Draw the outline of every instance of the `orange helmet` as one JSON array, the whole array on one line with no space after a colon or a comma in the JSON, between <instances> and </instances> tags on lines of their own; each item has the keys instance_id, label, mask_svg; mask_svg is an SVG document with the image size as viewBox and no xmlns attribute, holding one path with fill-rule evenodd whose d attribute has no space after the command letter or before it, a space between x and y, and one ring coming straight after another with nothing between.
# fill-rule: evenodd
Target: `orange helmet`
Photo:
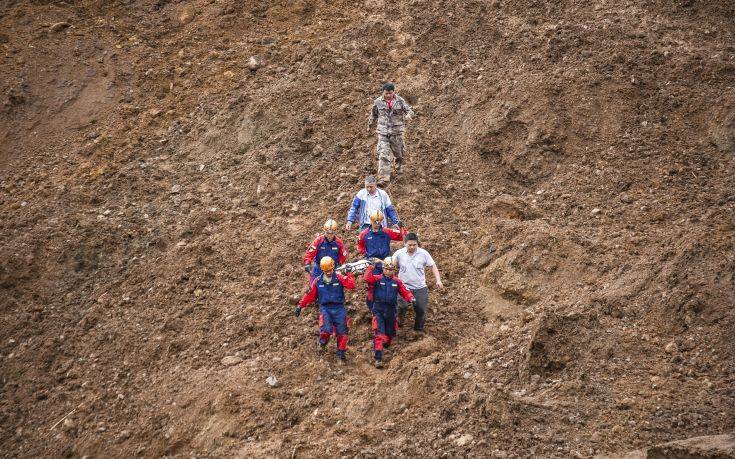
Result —
<instances>
[{"instance_id":1,"label":"orange helmet","mask_svg":"<svg viewBox=\"0 0 735 459\"><path fill-rule=\"evenodd\" d=\"M395 270L396 268L396 261L392 258L394 257L388 257L383 260L383 269Z\"/></svg>"},{"instance_id":2,"label":"orange helmet","mask_svg":"<svg viewBox=\"0 0 735 459\"><path fill-rule=\"evenodd\" d=\"M323 226L323 230L326 232L334 232L336 231L338 226L336 221L332 219L327 219Z\"/></svg>"},{"instance_id":3,"label":"orange helmet","mask_svg":"<svg viewBox=\"0 0 735 459\"><path fill-rule=\"evenodd\" d=\"M376 209L371 211L370 210L369 217L371 221L372 222L382 222L384 218L382 211Z\"/></svg>"},{"instance_id":4,"label":"orange helmet","mask_svg":"<svg viewBox=\"0 0 735 459\"><path fill-rule=\"evenodd\" d=\"M319 264L322 271L326 273L332 272L334 270L335 264L334 259L328 256L323 256L325 257L322 257Z\"/></svg>"}]
</instances>

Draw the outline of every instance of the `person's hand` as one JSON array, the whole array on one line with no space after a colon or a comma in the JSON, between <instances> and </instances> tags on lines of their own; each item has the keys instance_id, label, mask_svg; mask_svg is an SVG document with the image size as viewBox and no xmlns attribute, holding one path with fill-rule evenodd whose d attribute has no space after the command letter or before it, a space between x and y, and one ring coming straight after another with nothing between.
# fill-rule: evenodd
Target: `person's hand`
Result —
<instances>
[{"instance_id":1,"label":"person's hand","mask_svg":"<svg viewBox=\"0 0 735 459\"><path fill-rule=\"evenodd\" d=\"M351 231L352 226L352 222L347 222L345 225L345 230L349 231L350 229Z\"/></svg>"},{"instance_id":2,"label":"person's hand","mask_svg":"<svg viewBox=\"0 0 735 459\"><path fill-rule=\"evenodd\" d=\"M294 315L297 317L299 317L301 313L302 309L300 306L296 306L294 310Z\"/></svg>"},{"instance_id":3,"label":"person's hand","mask_svg":"<svg viewBox=\"0 0 735 459\"><path fill-rule=\"evenodd\" d=\"M444 286L441 280L437 280L436 283L436 287L441 290L442 288L443 290Z\"/></svg>"},{"instance_id":4,"label":"person's hand","mask_svg":"<svg viewBox=\"0 0 735 459\"><path fill-rule=\"evenodd\" d=\"M305 264L304 267L305 272L310 273L311 273L312 269L312 265L310 264Z\"/></svg>"}]
</instances>

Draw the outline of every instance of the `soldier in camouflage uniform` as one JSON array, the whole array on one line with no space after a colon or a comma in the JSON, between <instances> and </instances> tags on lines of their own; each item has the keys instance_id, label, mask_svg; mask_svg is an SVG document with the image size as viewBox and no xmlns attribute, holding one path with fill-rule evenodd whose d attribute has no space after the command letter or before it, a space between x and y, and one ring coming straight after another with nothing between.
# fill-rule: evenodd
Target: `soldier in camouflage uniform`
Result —
<instances>
[{"instance_id":1,"label":"soldier in camouflage uniform","mask_svg":"<svg viewBox=\"0 0 735 459\"><path fill-rule=\"evenodd\" d=\"M395 159L397 174L401 171L405 146L403 136L405 128L404 122L415 114L409 104L401 97L395 93L395 86L391 83L386 83L383 87L383 95L375 100L368 121L368 131L372 132L372 126L377 123L375 130L377 137L378 169L377 173L379 182L384 183L390 180L392 169L392 160Z\"/></svg>"}]
</instances>

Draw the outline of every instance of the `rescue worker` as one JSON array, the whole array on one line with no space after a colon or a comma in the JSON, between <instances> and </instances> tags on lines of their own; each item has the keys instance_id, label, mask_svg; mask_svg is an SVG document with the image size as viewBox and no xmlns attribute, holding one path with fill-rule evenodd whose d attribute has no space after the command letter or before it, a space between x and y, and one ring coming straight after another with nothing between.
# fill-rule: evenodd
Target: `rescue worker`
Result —
<instances>
[{"instance_id":1,"label":"rescue worker","mask_svg":"<svg viewBox=\"0 0 735 459\"><path fill-rule=\"evenodd\" d=\"M382 262L382 274L375 274L373 266L368 267L364 274L363 278L373 291L372 323L373 329L373 344L375 364L376 368L382 368L383 349L390 346L398 328L396 319L398 295L400 295L403 300L412 304L415 300L413 295L395 274L396 266L393 258L389 257Z\"/></svg>"},{"instance_id":2,"label":"rescue worker","mask_svg":"<svg viewBox=\"0 0 735 459\"><path fill-rule=\"evenodd\" d=\"M383 226L384 218L383 213L379 210L372 210L369 215L371 226L363 230L360 234L358 240L358 251L365 257L369 259L374 258L384 259L390 255L390 240L402 241L406 230L402 229L392 229Z\"/></svg>"},{"instance_id":3,"label":"rescue worker","mask_svg":"<svg viewBox=\"0 0 735 459\"><path fill-rule=\"evenodd\" d=\"M371 222L371 227L364 229L360 234L358 240L358 252L366 258L382 260L390 255L390 244L391 240L399 241L403 240L404 231L387 228L383 226L384 217L380 210L374 210L370 212L369 218ZM373 300L373 294L371 286L367 285L366 305L372 312ZM375 275L380 274L382 269L379 263L374 270Z\"/></svg>"},{"instance_id":4,"label":"rescue worker","mask_svg":"<svg viewBox=\"0 0 735 459\"><path fill-rule=\"evenodd\" d=\"M348 327L348 318L345 303L344 289L351 290L355 288L355 279L351 271L344 275L335 272L335 266L334 259L329 256L321 257L319 264L322 274L312 282L309 290L300 301L294 312L295 316L299 317L303 309L313 302L319 300L319 321L320 331L318 342L321 351L325 350L332 334L336 334L337 354L341 362L346 359Z\"/></svg>"},{"instance_id":5,"label":"rescue worker","mask_svg":"<svg viewBox=\"0 0 735 459\"><path fill-rule=\"evenodd\" d=\"M444 288L438 268L429 252L419 246L419 239L416 233L408 233L405 238L404 248L398 249L392 257L399 269L398 276L406 285L417 300L412 304L415 314L414 331L423 335L428 306L429 292L425 276L425 268L430 268L434 277L436 287L440 290ZM399 323L402 324L409 305L399 299Z\"/></svg>"},{"instance_id":6,"label":"rescue worker","mask_svg":"<svg viewBox=\"0 0 735 459\"><path fill-rule=\"evenodd\" d=\"M372 126L376 125L375 131L377 135L378 177L379 182L384 183L390 181L392 169L392 159L395 158L396 173L400 173L402 168L405 146L403 135L405 130L405 120L411 119L414 113L409 104L395 92L395 84L386 82L383 86L382 96L374 100L368 120L368 132L372 132Z\"/></svg>"},{"instance_id":7,"label":"rescue worker","mask_svg":"<svg viewBox=\"0 0 735 459\"><path fill-rule=\"evenodd\" d=\"M398 215L394 207L388 194L377 186L377 179L373 176L367 176L365 179L365 188L357 192L349 209L345 229L349 231L354 223L357 222L360 230L370 227L369 213L374 210L379 210L388 218L382 221L384 226L388 226L388 219L392 225L399 225Z\"/></svg>"},{"instance_id":8,"label":"rescue worker","mask_svg":"<svg viewBox=\"0 0 735 459\"><path fill-rule=\"evenodd\" d=\"M323 226L324 233L317 237L307 249L304 256L304 269L309 275L309 285L315 279L319 277L322 273L318 264L314 263L315 260L320 260L327 255L332 258L337 266L341 265L346 262L347 255L347 251L341 239L336 234L338 225L336 221L332 219L327 219Z\"/></svg>"}]
</instances>

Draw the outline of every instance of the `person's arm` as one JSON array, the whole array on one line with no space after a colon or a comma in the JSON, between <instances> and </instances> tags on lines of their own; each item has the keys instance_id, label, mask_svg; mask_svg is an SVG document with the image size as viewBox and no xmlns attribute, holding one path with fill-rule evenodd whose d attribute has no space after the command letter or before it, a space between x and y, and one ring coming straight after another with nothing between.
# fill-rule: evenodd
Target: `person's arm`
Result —
<instances>
[{"instance_id":1,"label":"person's arm","mask_svg":"<svg viewBox=\"0 0 735 459\"><path fill-rule=\"evenodd\" d=\"M318 296L318 290L316 285L319 279L315 279L311 284L309 290L299 302L299 307L303 309L316 300Z\"/></svg>"},{"instance_id":2,"label":"person's arm","mask_svg":"<svg viewBox=\"0 0 735 459\"><path fill-rule=\"evenodd\" d=\"M368 284L370 285L374 285L380 277L379 275L375 275L373 271L374 271L374 266L368 266L363 276L363 280Z\"/></svg>"},{"instance_id":3,"label":"person's arm","mask_svg":"<svg viewBox=\"0 0 735 459\"><path fill-rule=\"evenodd\" d=\"M354 198L350 208L348 212L347 217L346 230L350 230L352 225L355 221L361 204L362 203L357 193Z\"/></svg>"},{"instance_id":4,"label":"person's arm","mask_svg":"<svg viewBox=\"0 0 735 459\"><path fill-rule=\"evenodd\" d=\"M434 276L436 285L439 289L440 289L444 288L437 265L434 263L431 267L432 272Z\"/></svg>"},{"instance_id":5,"label":"person's arm","mask_svg":"<svg viewBox=\"0 0 735 459\"><path fill-rule=\"evenodd\" d=\"M406 230L398 230L390 228L383 228L383 231L388 235L391 240L398 241L402 241L404 237L405 231Z\"/></svg>"},{"instance_id":6,"label":"person's arm","mask_svg":"<svg viewBox=\"0 0 735 459\"><path fill-rule=\"evenodd\" d=\"M406 99L402 99L405 111L405 118L407 119L411 119L415 114L412 108L405 100Z\"/></svg>"},{"instance_id":7,"label":"person's arm","mask_svg":"<svg viewBox=\"0 0 735 459\"><path fill-rule=\"evenodd\" d=\"M358 251L362 256L366 255L365 238L365 236L370 229L368 228L367 228L361 232L359 236L357 245Z\"/></svg>"},{"instance_id":8,"label":"person's arm","mask_svg":"<svg viewBox=\"0 0 735 459\"><path fill-rule=\"evenodd\" d=\"M369 132L372 128L372 127L376 122L378 118L379 113L377 107L374 102L368 119L368 130Z\"/></svg>"},{"instance_id":9,"label":"person's arm","mask_svg":"<svg viewBox=\"0 0 735 459\"><path fill-rule=\"evenodd\" d=\"M356 282L354 277L352 273L351 272L344 275L337 273L337 278L344 288L350 290L354 289L356 285Z\"/></svg>"},{"instance_id":10,"label":"person's arm","mask_svg":"<svg viewBox=\"0 0 735 459\"><path fill-rule=\"evenodd\" d=\"M322 236L318 236L313 242L307 249L305 253L303 261L305 265L313 263L317 253L317 249L318 245L323 241L320 240Z\"/></svg>"},{"instance_id":11,"label":"person's arm","mask_svg":"<svg viewBox=\"0 0 735 459\"><path fill-rule=\"evenodd\" d=\"M399 293L401 296L405 301L411 303L414 299L414 295L407 289L405 285L400 279L396 279L398 286Z\"/></svg>"},{"instance_id":12,"label":"person's arm","mask_svg":"<svg viewBox=\"0 0 735 459\"><path fill-rule=\"evenodd\" d=\"M336 238L336 240L338 248L338 261L339 265L340 265L344 264L347 258L347 251L345 246L342 240L338 238Z\"/></svg>"}]
</instances>

